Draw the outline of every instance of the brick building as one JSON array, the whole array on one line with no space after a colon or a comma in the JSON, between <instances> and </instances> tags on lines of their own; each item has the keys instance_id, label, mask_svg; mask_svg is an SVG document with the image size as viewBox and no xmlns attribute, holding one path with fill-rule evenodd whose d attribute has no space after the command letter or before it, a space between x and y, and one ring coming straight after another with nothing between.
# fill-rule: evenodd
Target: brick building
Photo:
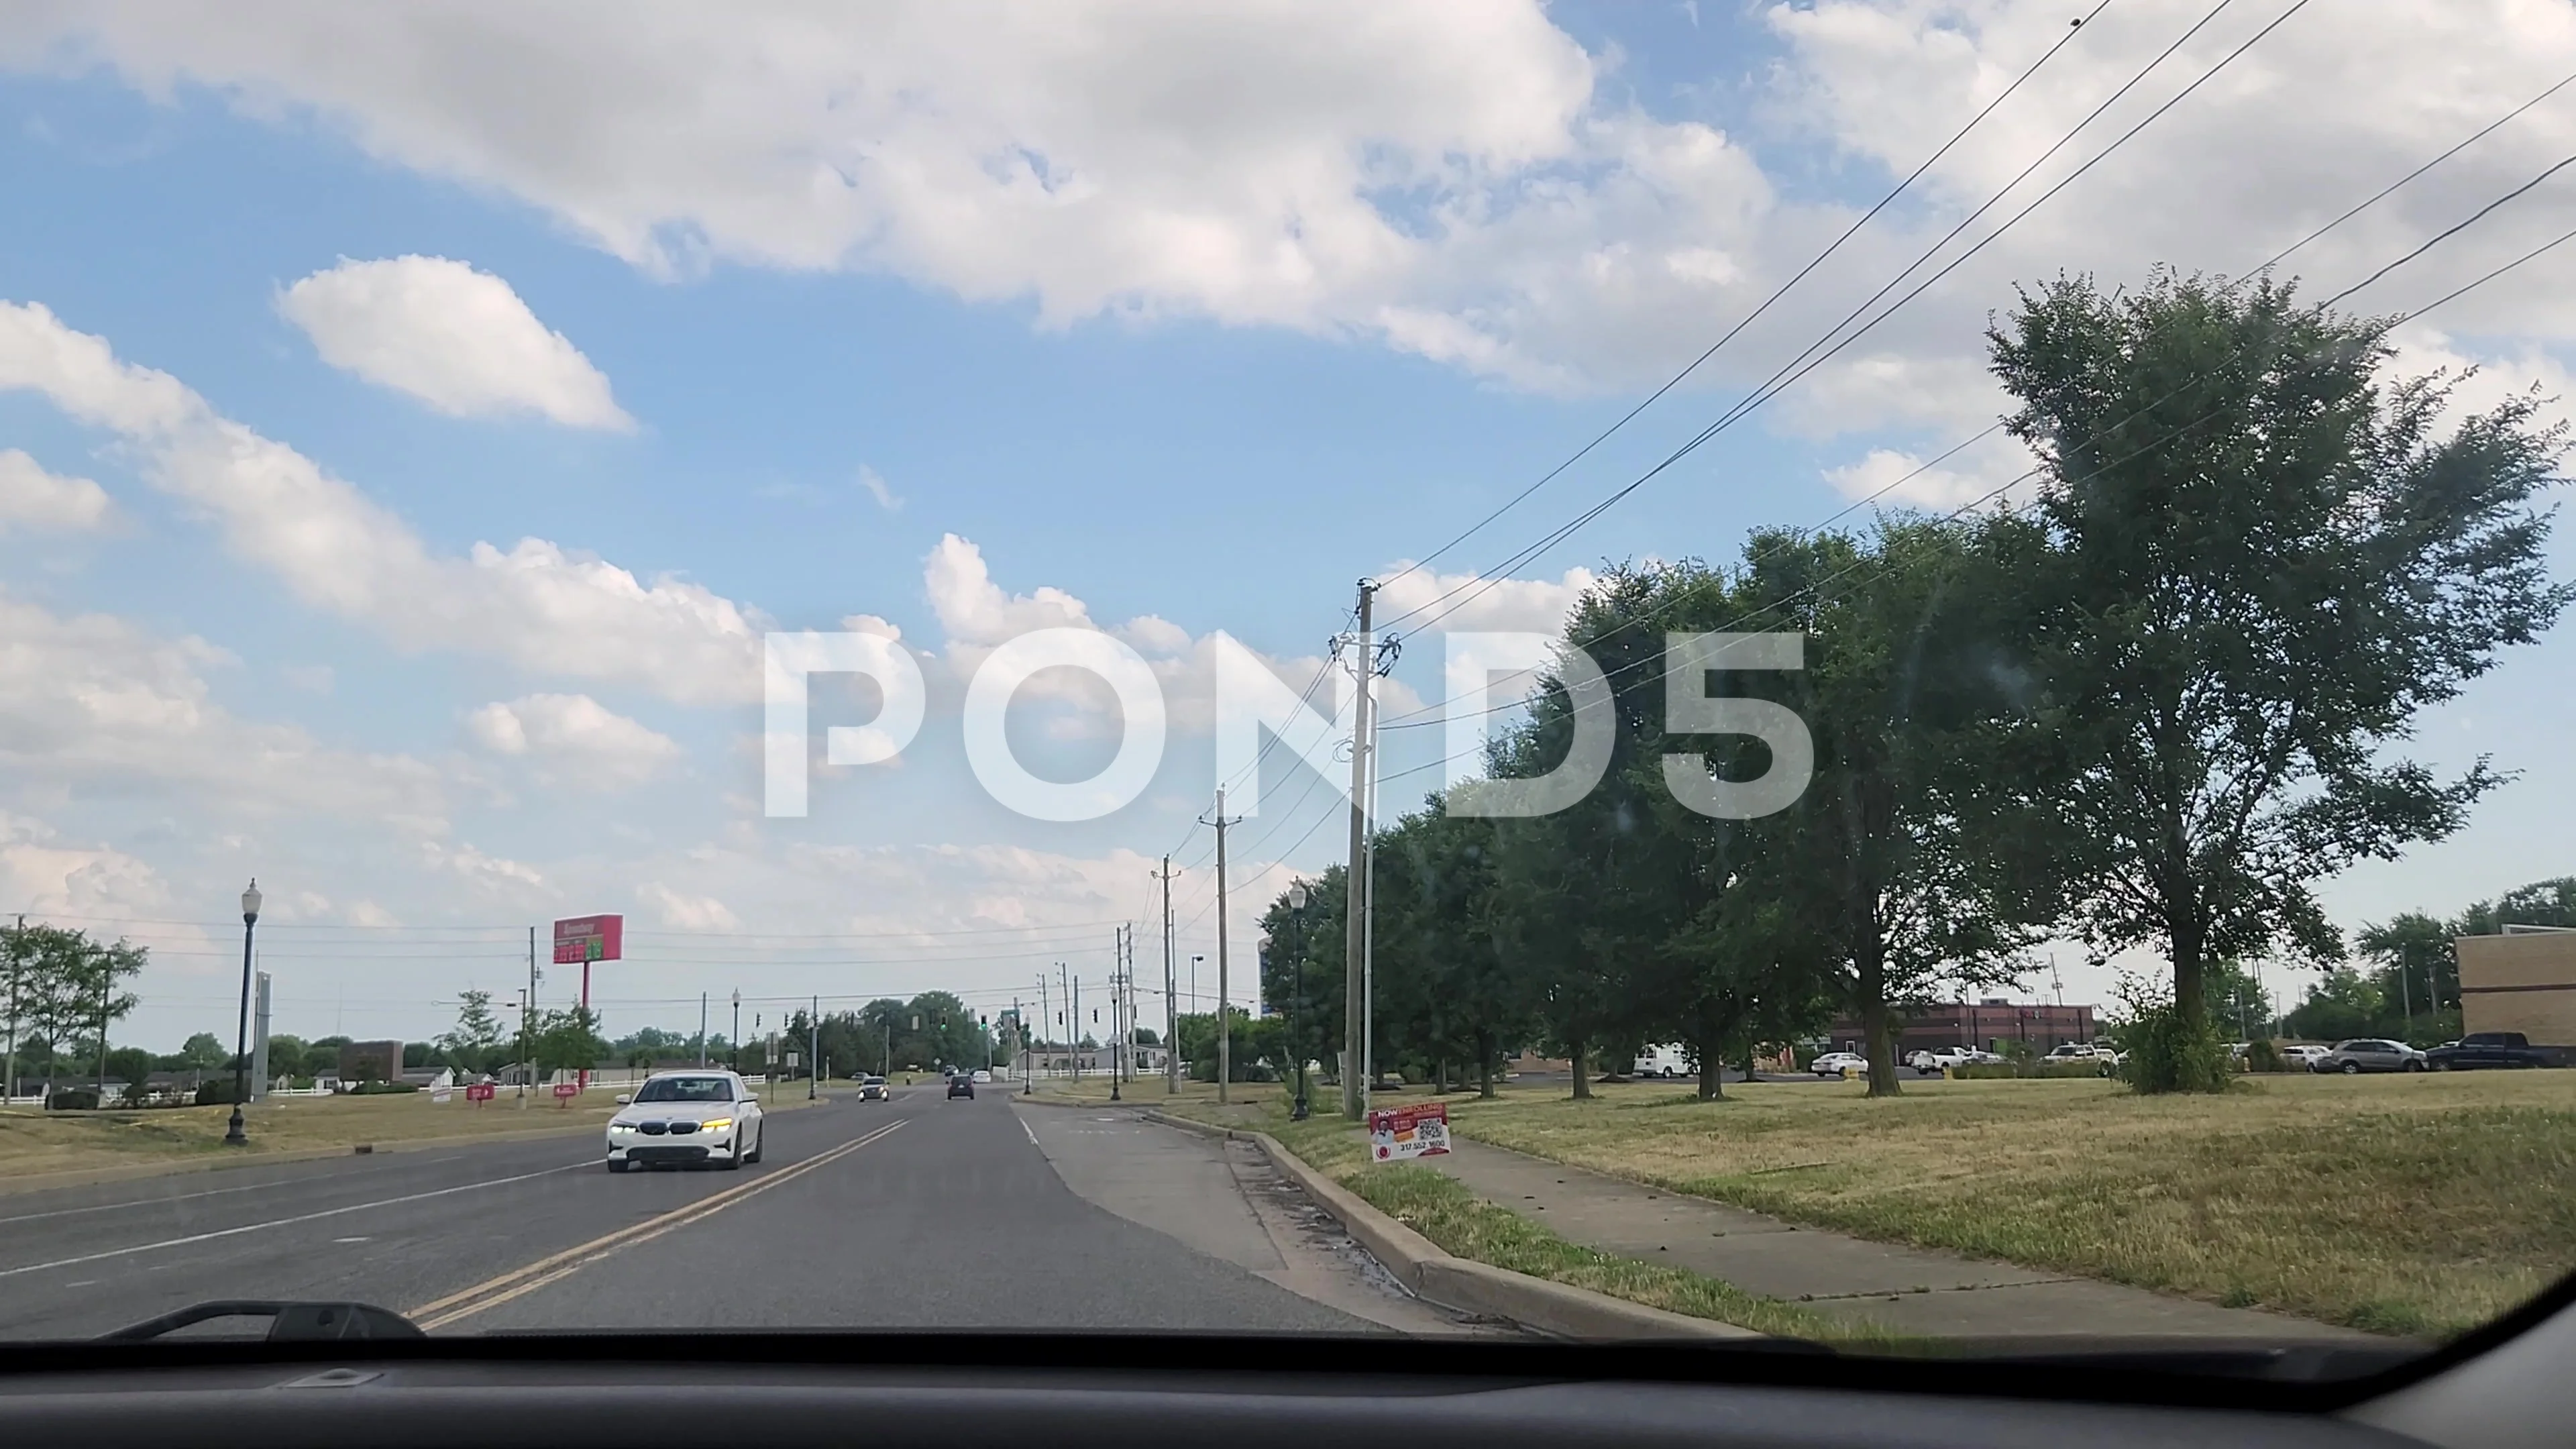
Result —
<instances>
[{"instance_id":1,"label":"brick building","mask_svg":"<svg viewBox=\"0 0 2576 1449\"><path fill-rule=\"evenodd\" d=\"M1999 997L1968 1003L1931 1003L1901 1014L1897 1042L1898 1057L1916 1050L1930 1050L1965 1044L2000 1053L2007 1042L2025 1042L2040 1054L2064 1042L2092 1042L2097 1034L2097 1008L2092 1005L2061 1005L2011 1002ZM1855 1015L1834 1020L1826 1036L1831 1049L1863 1051L1861 1022Z\"/></svg>"}]
</instances>

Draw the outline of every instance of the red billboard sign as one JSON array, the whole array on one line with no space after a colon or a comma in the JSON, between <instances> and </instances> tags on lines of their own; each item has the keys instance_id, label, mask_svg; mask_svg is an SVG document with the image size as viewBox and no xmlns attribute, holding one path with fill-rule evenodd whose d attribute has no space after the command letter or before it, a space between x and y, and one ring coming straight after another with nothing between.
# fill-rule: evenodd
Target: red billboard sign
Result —
<instances>
[{"instance_id":1,"label":"red billboard sign","mask_svg":"<svg viewBox=\"0 0 2576 1449\"><path fill-rule=\"evenodd\" d=\"M476 1083L465 1086L465 1097L472 1102L482 1102L492 1100L495 1094L495 1086L490 1083Z\"/></svg>"},{"instance_id":2,"label":"red billboard sign","mask_svg":"<svg viewBox=\"0 0 2576 1449\"><path fill-rule=\"evenodd\" d=\"M555 1096L561 1099L569 1099L580 1095L582 1087L574 1082L556 1083L552 1089Z\"/></svg>"},{"instance_id":3,"label":"red billboard sign","mask_svg":"<svg viewBox=\"0 0 2576 1449\"><path fill-rule=\"evenodd\" d=\"M611 914L557 920L553 926L554 963L568 964L621 959L623 916Z\"/></svg>"}]
</instances>

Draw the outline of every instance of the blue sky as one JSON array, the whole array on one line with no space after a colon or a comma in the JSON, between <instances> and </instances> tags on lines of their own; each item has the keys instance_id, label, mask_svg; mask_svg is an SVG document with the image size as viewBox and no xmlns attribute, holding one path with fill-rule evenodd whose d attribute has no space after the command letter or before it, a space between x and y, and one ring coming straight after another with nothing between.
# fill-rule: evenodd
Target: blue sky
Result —
<instances>
[{"instance_id":1,"label":"blue sky","mask_svg":"<svg viewBox=\"0 0 2576 1449\"><path fill-rule=\"evenodd\" d=\"M130 931L160 954L130 1034L160 1047L223 1017L233 892L260 875L284 1031L428 1034L463 985L507 986L518 932L559 915L623 910L638 943L612 992L611 1029L678 1020L697 991L860 997L941 987L999 1003L1057 959L1103 974L1111 921L1154 922L1147 869L1176 849L1181 955L1215 953L1205 854L1211 747L1183 717L1153 788L1106 820L1044 826L986 801L963 760L953 699L994 621L1078 619L1168 647L1176 694L1204 685L1191 653L1222 629L1302 685L1359 579L1416 560L1575 450L1712 339L2060 35L2053 8L1871 4L1247 13L1230 23L1066 9L1068 36L940 12L782 54L758 22L619 26L603 12L283 11L258 35L122 10L0 36L0 151L14 199L0 228L0 297L175 383L330 481L295 509L246 504L242 478L173 483L179 444L87 419L23 367L0 393L0 448L105 491L105 514L9 519L0 582L27 669L76 648L80 687L20 690L0 767L8 908ZM1827 369L1564 543L1523 562L1464 624L1545 629L1605 561L1730 553L1752 525L1813 523L1992 420L1978 334L2016 281L2066 268L2243 267L2538 90L2576 41L2379 19L2296 28ZM1521 508L1389 596L1396 611L1489 566L1656 459L1904 263L2190 23L2182 8L2147 3L2107 18L1735 348ZM2339 919L2457 903L2570 867L2543 800L2566 792L2567 644L2526 651L2428 727L2423 754L2454 767L2483 749L2524 774L2461 839L2334 884ZM760 817L756 655L724 652L762 627L833 629L861 614L897 628L933 677L931 718L898 765L819 775L807 820ZM2340 286L2522 176L2576 127L2576 104L2538 112L2301 259ZM2410 362L2480 361L2479 389L2560 381L2564 313L2546 265L2404 337ZM1286 768L1237 842L1236 951L1275 886L1339 858L1338 798ZM2430 260L2376 306L2417 304L2564 224L2545 194L2496 234ZM1025 712L1018 735L1036 769L1087 774L1112 747L1075 701ZM2345 96L2429 46L2451 46L2484 85L2362 108ZM1986 445L1890 497L1945 508L2012 476L2018 455ZM1407 648L1389 710L1442 697L1437 638ZM507 314L461 356L438 318L499 298ZM1437 729L1390 738L1389 775L1438 758ZM2104 141L2198 71L2182 64L2100 129ZM508 587L465 559L543 546ZM2253 16L2182 53L2205 68L2262 21ZM825 690L816 725L859 719L864 702ZM297 542L325 523L368 541L356 553ZM362 567L379 546L433 563Z\"/></svg>"}]
</instances>

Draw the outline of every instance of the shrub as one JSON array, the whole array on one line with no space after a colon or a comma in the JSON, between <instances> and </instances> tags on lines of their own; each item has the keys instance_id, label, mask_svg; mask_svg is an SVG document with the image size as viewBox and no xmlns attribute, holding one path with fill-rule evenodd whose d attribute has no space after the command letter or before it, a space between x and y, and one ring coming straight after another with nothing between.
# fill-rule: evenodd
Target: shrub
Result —
<instances>
[{"instance_id":1,"label":"shrub","mask_svg":"<svg viewBox=\"0 0 2576 1449\"><path fill-rule=\"evenodd\" d=\"M228 1078L216 1078L203 1081L196 1090L194 1102L200 1106L223 1105L233 1104L240 1099L236 1097L233 1082Z\"/></svg>"},{"instance_id":2,"label":"shrub","mask_svg":"<svg viewBox=\"0 0 2576 1449\"><path fill-rule=\"evenodd\" d=\"M2290 1070L2288 1062L2270 1039L2258 1039L2250 1042L2245 1058L2247 1069L2252 1072L2275 1073Z\"/></svg>"},{"instance_id":3,"label":"shrub","mask_svg":"<svg viewBox=\"0 0 2576 1449\"><path fill-rule=\"evenodd\" d=\"M2118 1075L2140 1094L2225 1091L2234 1070L2230 1051L2205 1022L2186 1024L2170 1001L2131 1000L2132 1015L2123 1032L2126 1056Z\"/></svg>"},{"instance_id":4,"label":"shrub","mask_svg":"<svg viewBox=\"0 0 2576 1449\"><path fill-rule=\"evenodd\" d=\"M52 1092L46 1103L48 1110L94 1110L100 1106L99 1095L95 1088L60 1088Z\"/></svg>"},{"instance_id":5,"label":"shrub","mask_svg":"<svg viewBox=\"0 0 2576 1449\"><path fill-rule=\"evenodd\" d=\"M411 1093L419 1090L418 1084L408 1082L375 1081L363 1081L346 1088L345 1095L369 1095Z\"/></svg>"},{"instance_id":6,"label":"shrub","mask_svg":"<svg viewBox=\"0 0 2576 1449\"><path fill-rule=\"evenodd\" d=\"M1962 1079L2068 1078L2098 1077L2104 1074L2098 1062L2043 1061L1964 1064L1950 1069L1949 1076Z\"/></svg>"}]
</instances>

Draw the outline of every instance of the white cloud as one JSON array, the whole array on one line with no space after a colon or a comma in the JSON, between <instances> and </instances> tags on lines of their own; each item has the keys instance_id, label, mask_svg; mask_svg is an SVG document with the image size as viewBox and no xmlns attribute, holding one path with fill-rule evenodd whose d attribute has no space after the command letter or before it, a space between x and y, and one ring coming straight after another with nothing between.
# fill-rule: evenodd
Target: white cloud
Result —
<instances>
[{"instance_id":1,"label":"white cloud","mask_svg":"<svg viewBox=\"0 0 2576 1449\"><path fill-rule=\"evenodd\" d=\"M1571 567L1557 580L1505 578L1488 580L1475 573L1443 574L1401 561L1385 570L1376 605L1377 618L1418 629L1428 627L1448 631L1521 631L1553 633L1559 631L1581 597L1599 580L1589 568Z\"/></svg>"},{"instance_id":2,"label":"white cloud","mask_svg":"<svg viewBox=\"0 0 2576 1449\"><path fill-rule=\"evenodd\" d=\"M629 682L684 703L716 703L756 697L761 617L699 585L670 577L652 580L544 539L523 538L507 550L478 541L465 557L436 555L398 516L302 455L214 412L204 399L165 373L121 362L102 338L71 330L42 305L0 303L0 389L35 390L78 421L112 429L143 454L146 481L207 512L235 553L271 571L305 602L371 626L399 647L496 655L533 672Z\"/></svg>"},{"instance_id":3,"label":"white cloud","mask_svg":"<svg viewBox=\"0 0 2576 1449\"><path fill-rule=\"evenodd\" d=\"M2002 503L2026 499L2035 489L2036 479L2022 477L2032 466L2031 455L2016 442L2004 439L1966 450L1941 463L1930 463L1908 451L1872 448L1856 463L1824 470L1824 477L1838 492L1860 504L1890 509L1911 506L1944 513L1991 501Z\"/></svg>"},{"instance_id":4,"label":"white cloud","mask_svg":"<svg viewBox=\"0 0 2576 1449\"><path fill-rule=\"evenodd\" d=\"M295 726L242 720L214 700L203 671L231 666L231 656L199 639L160 639L110 615L57 616L39 605L0 593L0 778L130 792L147 783L238 810L400 820L431 830L445 809L435 771L408 756L359 754L326 747Z\"/></svg>"},{"instance_id":5,"label":"white cloud","mask_svg":"<svg viewBox=\"0 0 2576 1449\"><path fill-rule=\"evenodd\" d=\"M440 412L465 417L531 412L575 428L630 429L633 422L615 402L607 379L563 334L546 329L506 280L448 258L408 255L392 259L343 262L299 280L279 294L278 309L307 334L326 363L421 400Z\"/></svg>"},{"instance_id":6,"label":"white cloud","mask_svg":"<svg viewBox=\"0 0 2576 1449\"><path fill-rule=\"evenodd\" d=\"M159 875L143 860L105 846L82 847L62 843L55 828L33 818L0 812L0 894L0 899L32 914L127 916L157 912L169 906L170 893Z\"/></svg>"},{"instance_id":7,"label":"white cloud","mask_svg":"<svg viewBox=\"0 0 2576 1449\"><path fill-rule=\"evenodd\" d=\"M557 900L562 894L538 869L518 861L489 855L468 843L450 847L435 840L420 843L420 861L431 873L455 876L479 899L499 904L530 905Z\"/></svg>"},{"instance_id":8,"label":"white cloud","mask_svg":"<svg viewBox=\"0 0 2576 1449\"><path fill-rule=\"evenodd\" d=\"M1623 75L1615 43L1588 52L1535 0L1391 7L1362 0L1215 8L1055 3L1042 22L980 4L857 9L815 1L750 11L386 4L279 8L244 26L224 12L137 5L59 6L0 36L0 63L72 73L104 66L157 97L201 84L250 117L329 128L380 160L520 198L610 252L660 275L724 263L888 273L971 300L1028 299L1044 326L1090 317L1188 315L1365 339L1531 387L1634 386L1688 359L1844 227L1856 201L1906 171L2066 31L2063 7L2040 0L1827 0L1760 7L1748 17L1780 50L1704 82L1754 117L1740 133L1656 114ZM2154 261L2236 274L2539 90L2576 64L2576 11L2523 0L2304 13L1781 403L1789 426L1812 432L1992 418L1976 364L1988 312L2011 304L2010 283L2077 269L2132 282ZM2201 0L2126 0L2104 13L1882 217L1711 364L1707 382L1739 385L1767 374L2032 159L2200 16ZM2576 109L2561 96L2290 261L2336 287L2537 171L2576 144ZM2545 191L2360 298L2376 308L2412 306L2572 222L2576 199ZM2273 16L2223 14L1969 235L2018 209ZM2576 338L2575 251L2456 305L2443 324L2467 333ZM1763 163L1771 147L1798 188L1784 197ZM1811 200L1820 173L1844 194Z\"/></svg>"},{"instance_id":9,"label":"white cloud","mask_svg":"<svg viewBox=\"0 0 2576 1449\"><path fill-rule=\"evenodd\" d=\"M660 924L673 929L693 931L734 930L742 923L732 910L715 897L683 893L659 882L647 882L637 888L636 898L652 910Z\"/></svg>"},{"instance_id":10,"label":"white cloud","mask_svg":"<svg viewBox=\"0 0 2576 1449\"><path fill-rule=\"evenodd\" d=\"M862 464L859 470L858 480L880 508L888 512L899 512L904 504L904 499L894 493L890 485L873 467Z\"/></svg>"},{"instance_id":11,"label":"white cloud","mask_svg":"<svg viewBox=\"0 0 2576 1449\"><path fill-rule=\"evenodd\" d=\"M15 526L47 531L92 531L107 525L113 508L108 493L92 479L52 474L21 449L0 449L0 532Z\"/></svg>"},{"instance_id":12,"label":"white cloud","mask_svg":"<svg viewBox=\"0 0 2576 1449\"><path fill-rule=\"evenodd\" d=\"M491 702L466 717L467 734L481 747L495 754L529 760L543 777L600 790L630 788L656 778L680 760L684 751L675 741L630 718L612 712L587 695L535 694L507 702Z\"/></svg>"}]
</instances>

